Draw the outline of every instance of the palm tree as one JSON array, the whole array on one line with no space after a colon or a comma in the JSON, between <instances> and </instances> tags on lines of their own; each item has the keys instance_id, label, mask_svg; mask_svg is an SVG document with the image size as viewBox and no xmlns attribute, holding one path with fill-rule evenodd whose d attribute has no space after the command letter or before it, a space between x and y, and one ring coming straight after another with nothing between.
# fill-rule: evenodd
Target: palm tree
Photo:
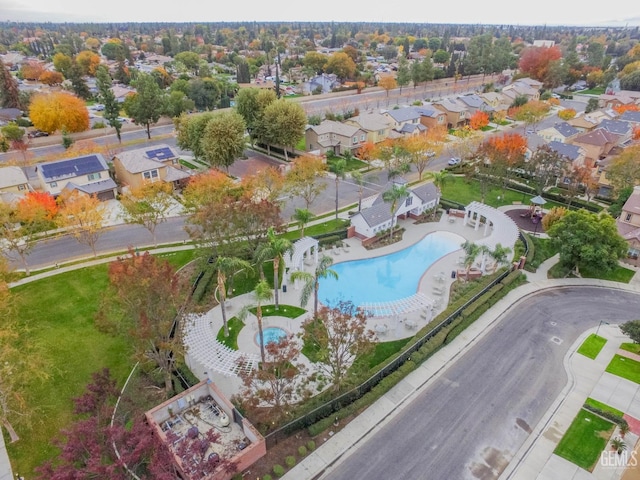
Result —
<instances>
[{"instance_id":1,"label":"palm tree","mask_svg":"<svg viewBox=\"0 0 640 480\"><path fill-rule=\"evenodd\" d=\"M467 240L461 246L465 253L464 264L466 271L467 280L468 278L469 272L478 254L481 253L482 249L480 246L474 243Z\"/></svg>"},{"instance_id":2,"label":"palm tree","mask_svg":"<svg viewBox=\"0 0 640 480\"><path fill-rule=\"evenodd\" d=\"M305 282L304 286L301 293L301 306L305 307L312 293L314 296L314 318L317 318L318 308L319 279L330 277L337 279L338 275L336 271L329 268L333 263L333 259L330 257L325 255L321 257L315 270L315 275L308 272L300 271L293 272L291 275L291 280L301 280Z\"/></svg>"},{"instance_id":3,"label":"palm tree","mask_svg":"<svg viewBox=\"0 0 640 480\"><path fill-rule=\"evenodd\" d=\"M214 263L214 267L217 272L217 286L223 321L224 331L225 338L229 336L229 330L227 320L226 309L227 287L226 285L227 277L243 269L248 271L252 270L251 265L246 261L236 257L230 257L218 256Z\"/></svg>"},{"instance_id":4,"label":"palm tree","mask_svg":"<svg viewBox=\"0 0 640 480\"><path fill-rule=\"evenodd\" d=\"M444 185L452 178L452 175L445 170L434 172L427 172L427 178L429 178L442 194Z\"/></svg>"},{"instance_id":5,"label":"palm tree","mask_svg":"<svg viewBox=\"0 0 640 480\"><path fill-rule=\"evenodd\" d=\"M329 167L329 171L335 175L335 215L336 221L338 218L338 210L339 206L338 202L339 198L338 192L339 186L339 180L344 179L347 169L347 161L342 158L338 158L331 163Z\"/></svg>"},{"instance_id":6,"label":"palm tree","mask_svg":"<svg viewBox=\"0 0 640 480\"><path fill-rule=\"evenodd\" d=\"M294 213L291 218L299 223L301 228L301 238L304 237L304 229L306 225L314 218L314 214L310 210L306 209L296 208Z\"/></svg>"},{"instance_id":7,"label":"palm tree","mask_svg":"<svg viewBox=\"0 0 640 480\"><path fill-rule=\"evenodd\" d=\"M408 194L408 190L407 186L394 184L391 189L384 192L382 197L385 202L390 204L391 217L390 240L391 241L393 237L394 226L395 218L395 214L398 201L407 196Z\"/></svg>"},{"instance_id":8,"label":"palm tree","mask_svg":"<svg viewBox=\"0 0 640 480\"><path fill-rule=\"evenodd\" d=\"M273 227L269 227L267 234L267 243L260 245L256 252L256 256L259 263L263 263L269 259L273 260L274 279L273 280L275 305L276 311L279 307L279 298L278 294L279 288L279 272L280 264L283 260L285 254L293 252L293 245L288 239L277 236Z\"/></svg>"},{"instance_id":9,"label":"palm tree","mask_svg":"<svg viewBox=\"0 0 640 480\"><path fill-rule=\"evenodd\" d=\"M501 264L506 262L508 257L512 250L508 247L504 247L499 243L497 243L494 248L494 249L487 252L494 261L494 270Z\"/></svg>"},{"instance_id":10,"label":"palm tree","mask_svg":"<svg viewBox=\"0 0 640 480\"><path fill-rule=\"evenodd\" d=\"M273 296L271 288L266 280L260 280L256 285L253 293L254 305L256 309L256 315L258 327L260 348L262 364L260 368L264 368L265 360L264 338L262 320L263 320L262 307L264 303L271 300ZM251 305L246 305L237 316L243 321L245 319L249 312Z\"/></svg>"},{"instance_id":11,"label":"palm tree","mask_svg":"<svg viewBox=\"0 0 640 480\"><path fill-rule=\"evenodd\" d=\"M621 455L623 451L627 449L627 445L626 444L620 437L615 437L611 442L611 447L619 454L617 455Z\"/></svg>"}]
</instances>

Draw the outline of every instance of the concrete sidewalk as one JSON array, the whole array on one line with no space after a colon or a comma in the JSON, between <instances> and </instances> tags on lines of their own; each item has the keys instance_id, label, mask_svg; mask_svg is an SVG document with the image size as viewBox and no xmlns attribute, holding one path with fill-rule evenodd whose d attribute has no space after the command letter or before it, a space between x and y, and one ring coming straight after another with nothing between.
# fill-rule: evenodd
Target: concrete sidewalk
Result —
<instances>
[{"instance_id":1,"label":"concrete sidewalk","mask_svg":"<svg viewBox=\"0 0 640 480\"><path fill-rule=\"evenodd\" d=\"M335 464L343 460L371 435L397 415L415 396L419 395L441 376L451 365L497 325L505 313L515 308L524 299L545 289L570 286L595 286L616 288L640 294L640 285L619 283L592 279L574 279L552 280L546 279L547 270L556 262L551 259L541 265L536 274L526 273L530 282L512 291L453 341L440 350L376 402L286 474L283 478L290 480L310 480L319 478ZM565 361L570 380L560 396L548 410L543 423L522 447L501 478L513 478L517 468L518 479L529 480L537 477L542 470L553 449L562 436L558 433L554 439L555 443L536 443L543 426L553 421L562 406L562 416L558 417L567 427L601 376L606 364L595 369L580 359L574 363L569 363L580 343L576 342ZM611 349L617 350L622 337L615 336L615 327L607 327L605 334L613 339L599 356L601 363L608 362L607 355L612 356ZM582 477L568 477L559 472L558 476L548 478L563 480ZM605 329L601 327L600 332L605 333ZM581 338L586 338L588 331Z\"/></svg>"}]
</instances>

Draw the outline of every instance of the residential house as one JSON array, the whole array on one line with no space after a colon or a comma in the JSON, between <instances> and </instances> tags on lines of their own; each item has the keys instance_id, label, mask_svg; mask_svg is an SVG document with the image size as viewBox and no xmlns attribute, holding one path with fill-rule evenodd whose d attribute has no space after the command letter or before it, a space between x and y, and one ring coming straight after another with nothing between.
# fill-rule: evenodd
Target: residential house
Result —
<instances>
[{"instance_id":1,"label":"residential house","mask_svg":"<svg viewBox=\"0 0 640 480\"><path fill-rule=\"evenodd\" d=\"M189 173L180 169L177 154L167 145L159 145L140 148L119 153L113 158L116 178L122 185L132 188L137 188L145 183L161 181L173 184L174 188L180 188L185 181L190 177Z\"/></svg>"},{"instance_id":2,"label":"residential house","mask_svg":"<svg viewBox=\"0 0 640 480\"><path fill-rule=\"evenodd\" d=\"M530 101L537 101L540 97L540 82L537 82L530 79L520 79L502 88L502 93L507 96L513 101L520 96L524 96Z\"/></svg>"},{"instance_id":3,"label":"residential house","mask_svg":"<svg viewBox=\"0 0 640 480\"><path fill-rule=\"evenodd\" d=\"M330 120L325 120L316 126L308 126L305 131L306 151L318 151L321 153L331 152L337 155L342 155L347 152L353 153L366 141L367 133L357 126Z\"/></svg>"},{"instance_id":4,"label":"residential house","mask_svg":"<svg viewBox=\"0 0 640 480\"><path fill-rule=\"evenodd\" d=\"M599 125L603 120L610 120L618 118L619 116L614 110L610 109L599 109L584 115L586 119Z\"/></svg>"},{"instance_id":5,"label":"residential house","mask_svg":"<svg viewBox=\"0 0 640 480\"><path fill-rule=\"evenodd\" d=\"M476 94L469 94L465 95L457 96L457 100L465 105L469 112L472 117L476 112L480 111L485 112L491 114L494 110L494 108L486 102L483 98Z\"/></svg>"},{"instance_id":6,"label":"residential house","mask_svg":"<svg viewBox=\"0 0 640 480\"><path fill-rule=\"evenodd\" d=\"M597 127L598 124L585 115L581 115L567 121L568 124L578 130L582 133L590 131Z\"/></svg>"},{"instance_id":7,"label":"residential house","mask_svg":"<svg viewBox=\"0 0 640 480\"><path fill-rule=\"evenodd\" d=\"M102 201L114 199L116 195L117 185L110 176L107 163L101 154L90 154L90 155L37 164L36 171L42 190L56 197L65 189L76 190L89 195L95 195Z\"/></svg>"},{"instance_id":8,"label":"residential house","mask_svg":"<svg viewBox=\"0 0 640 480\"><path fill-rule=\"evenodd\" d=\"M640 266L640 186L636 186L629 198L625 203L623 207L620 216L616 221L618 232L628 243L628 251L626 259L624 261L637 267Z\"/></svg>"},{"instance_id":9,"label":"residential house","mask_svg":"<svg viewBox=\"0 0 640 480\"><path fill-rule=\"evenodd\" d=\"M404 135L415 135L425 132L428 128L421 123L422 115L417 107L406 107L385 111L383 114L393 122L393 129L398 132Z\"/></svg>"},{"instance_id":10,"label":"residential house","mask_svg":"<svg viewBox=\"0 0 640 480\"><path fill-rule=\"evenodd\" d=\"M495 112L501 111L506 112L510 107L513 101L511 98L504 95L500 92L487 92L478 94L479 97L483 99L486 104L492 108Z\"/></svg>"},{"instance_id":11,"label":"residential house","mask_svg":"<svg viewBox=\"0 0 640 480\"><path fill-rule=\"evenodd\" d=\"M590 132L574 137L571 143L584 149L586 158L585 161L585 165L589 167L594 167L597 161L607 156L618 143L618 136L609 132L606 129L598 128Z\"/></svg>"},{"instance_id":12,"label":"residential house","mask_svg":"<svg viewBox=\"0 0 640 480\"><path fill-rule=\"evenodd\" d=\"M421 124L430 129L440 127L447 127L447 117L446 113L431 104L426 104L422 106L415 107L417 112L421 115L420 120Z\"/></svg>"},{"instance_id":13,"label":"residential house","mask_svg":"<svg viewBox=\"0 0 640 480\"><path fill-rule=\"evenodd\" d=\"M586 157L584 149L579 146L556 141L550 141L547 145L552 150L568 161L574 167L580 167L584 165Z\"/></svg>"},{"instance_id":14,"label":"residential house","mask_svg":"<svg viewBox=\"0 0 640 480\"><path fill-rule=\"evenodd\" d=\"M266 441L256 428L240 414L215 383L206 379L146 412L146 419L154 434L167 446L173 457L173 462L179 473L178 478L185 480L229 480L236 475L224 465L233 465L238 473L246 470L266 454ZM180 442L196 441L200 443L199 439L206 438L209 431L214 431L218 439L214 442L202 442L202 455L196 458L190 453L182 453L177 446ZM206 466L198 464L206 461Z\"/></svg>"},{"instance_id":15,"label":"residential house","mask_svg":"<svg viewBox=\"0 0 640 480\"><path fill-rule=\"evenodd\" d=\"M550 127L541 130L536 133L547 142L557 141L555 142L567 143L580 134L580 130L572 126L566 122L559 122Z\"/></svg>"},{"instance_id":16,"label":"residential house","mask_svg":"<svg viewBox=\"0 0 640 480\"><path fill-rule=\"evenodd\" d=\"M636 111L628 110L624 112L623 112L621 116L617 118L619 119L617 120L628 122L634 125L635 127L640 126L640 111Z\"/></svg>"},{"instance_id":17,"label":"residential house","mask_svg":"<svg viewBox=\"0 0 640 480\"><path fill-rule=\"evenodd\" d=\"M356 126L366 132L366 141L374 143L378 143L390 138L398 138L399 134L393 132L393 122L386 116L379 113L369 111L367 112L350 118L344 121L348 125Z\"/></svg>"},{"instance_id":18,"label":"residential house","mask_svg":"<svg viewBox=\"0 0 640 480\"><path fill-rule=\"evenodd\" d=\"M433 183L427 183L414 188L408 188L408 196L398 200L395 212L391 213L391 205L385 202L382 193L377 196L370 205L351 217L351 225L355 231L355 236L363 240L371 238L395 225L397 218L415 218L427 211L437 206L440 199L440 193ZM398 179L389 183L383 191L389 191L394 185L406 185L406 180Z\"/></svg>"},{"instance_id":19,"label":"residential house","mask_svg":"<svg viewBox=\"0 0 640 480\"><path fill-rule=\"evenodd\" d=\"M9 166L0 168L0 193L26 194L27 192L31 190L26 174L20 167L14 166Z\"/></svg>"},{"instance_id":20,"label":"residential house","mask_svg":"<svg viewBox=\"0 0 640 480\"><path fill-rule=\"evenodd\" d=\"M630 123L625 121L619 120L604 120L599 124L599 128L605 129L607 131L619 136L618 145L620 146L627 145L631 140L633 132L633 129Z\"/></svg>"},{"instance_id":21,"label":"residential house","mask_svg":"<svg viewBox=\"0 0 640 480\"><path fill-rule=\"evenodd\" d=\"M611 155L599 161L596 164L596 169L595 177L597 178L598 186L598 195L605 198L611 198L614 192L614 188L611 182L607 176L607 169L610 164L614 161L616 157Z\"/></svg>"},{"instance_id":22,"label":"residential house","mask_svg":"<svg viewBox=\"0 0 640 480\"><path fill-rule=\"evenodd\" d=\"M638 99L628 95L621 92L612 95L610 94L604 94L600 95L598 99L598 103L600 107L609 108L615 108L635 104Z\"/></svg>"},{"instance_id":23,"label":"residential house","mask_svg":"<svg viewBox=\"0 0 640 480\"><path fill-rule=\"evenodd\" d=\"M458 128L467 124L471 116L469 111L464 104L453 99L446 98L433 104L439 109L445 113L447 117L447 128Z\"/></svg>"},{"instance_id":24,"label":"residential house","mask_svg":"<svg viewBox=\"0 0 640 480\"><path fill-rule=\"evenodd\" d=\"M308 95L313 94L317 92L323 93L327 93L331 92L334 88L338 87L340 84L335 74L327 74L323 73L312 78L306 82L302 83L302 90L303 94Z\"/></svg>"},{"instance_id":25,"label":"residential house","mask_svg":"<svg viewBox=\"0 0 640 480\"><path fill-rule=\"evenodd\" d=\"M113 85L111 89L115 97L118 102L123 103L128 96L136 92L134 88L122 85Z\"/></svg>"}]
</instances>

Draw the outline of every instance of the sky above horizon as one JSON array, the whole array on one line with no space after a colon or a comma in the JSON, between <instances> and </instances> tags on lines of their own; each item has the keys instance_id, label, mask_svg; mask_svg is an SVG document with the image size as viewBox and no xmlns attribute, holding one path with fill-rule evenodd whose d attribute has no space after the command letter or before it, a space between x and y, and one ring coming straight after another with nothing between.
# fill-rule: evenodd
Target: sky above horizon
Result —
<instances>
[{"instance_id":1,"label":"sky above horizon","mask_svg":"<svg viewBox=\"0 0 640 480\"><path fill-rule=\"evenodd\" d=\"M119 0L102 1L70 0L0 0L0 21L100 22L221 22L244 21L322 21L487 24L544 25L575 25L598 26L602 25L631 26L640 25L640 3L635 0L612 0L602 4L606 10L591 2L567 2L555 0L540 0L528 4L503 0L458 0L450 4L439 3L435 9L423 0L406 0L397 6L385 0L370 0L366 2L352 2L340 0L325 0L318 4L246 0L240 4L223 1L206 3L194 0L168 1L155 2Z\"/></svg>"}]
</instances>

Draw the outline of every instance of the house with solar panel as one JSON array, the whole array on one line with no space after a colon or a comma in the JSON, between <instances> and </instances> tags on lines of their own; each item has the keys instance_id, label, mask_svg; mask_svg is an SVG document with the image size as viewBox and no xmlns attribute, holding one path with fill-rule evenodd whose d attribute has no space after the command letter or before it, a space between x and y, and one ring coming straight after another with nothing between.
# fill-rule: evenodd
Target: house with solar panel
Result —
<instances>
[{"instance_id":1,"label":"house with solar panel","mask_svg":"<svg viewBox=\"0 0 640 480\"><path fill-rule=\"evenodd\" d=\"M159 145L140 148L119 153L113 158L113 162L117 181L123 186L131 188L137 188L148 182L164 182L171 183L175 189L180 189L191 175L189 172L181 169L178 157L168 145Z\"/></svg>"},{"instance_id":2,"label":"house with solar panel","mask_svg":"<svg viewBox=\"0 0 640 480\"><path fill-rule=\"evenodd\" d=\"M36 172L42 190L56 197L64 190L78 191L87 195L94 195L101 201L115 199L117 191L117 185L110 175L107 163L101 154L92 154L79 157L49 162L44 162L37 165Z\"/></svg>"}]
</instances>

